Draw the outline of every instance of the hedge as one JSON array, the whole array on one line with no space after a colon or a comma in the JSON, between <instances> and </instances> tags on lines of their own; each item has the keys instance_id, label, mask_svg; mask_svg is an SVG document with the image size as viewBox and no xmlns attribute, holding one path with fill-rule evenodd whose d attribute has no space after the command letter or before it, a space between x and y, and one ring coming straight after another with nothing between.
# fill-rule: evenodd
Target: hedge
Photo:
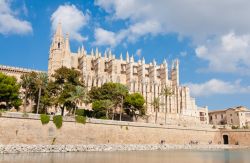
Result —
<instances>
[{"instance_id":1,"label":"hedge","mask_svg":"<svg viewBox=\"0 0 250 163\"><path fill-rule=\"evenodd\" d=\"M40 117L41 122L43 125L48 124L50 120L50 116L49 116L45 114L41 114Z\"/></svg>"},{"instance_id":2,"label":"hedge","mask_svg":"<svg viewBox=\"0 0 250 163\"><path fill-rule=\"evenodd\" d=\"M57 115L53 117L53 122L57 128L58 129L60 129L62 126L63 119L61 115Z\"/></svg>"},{"instance_id":3,"label":"hedge","mask_svg":"<svg viewBox=\"0 0 250 163\"><path fill-rule=\"evenodd\" d=\"M82 116L77 116L79 115L75 116L75 119L77 123L80 123L85 124L86 122L86 117Z\"/></svg>"}]
</instances>

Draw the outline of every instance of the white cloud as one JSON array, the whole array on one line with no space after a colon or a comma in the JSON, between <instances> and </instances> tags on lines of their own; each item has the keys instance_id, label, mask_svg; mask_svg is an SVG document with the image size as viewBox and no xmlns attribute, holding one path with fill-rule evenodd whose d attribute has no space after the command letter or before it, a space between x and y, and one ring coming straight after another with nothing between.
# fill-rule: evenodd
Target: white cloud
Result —
<instances>
[{"instance_id":1,"label":"white cloud","mask_svg":"<svg viewBox=\"0 0 250 163\"><path fill-rule=\"evenodd\" d=\"M52 24L52 29L54 32L59 22L63 23L62 24L63 31L70 34L70 39L73 39L80 42L83 41L87 40L87 37L82 36L82 35L80 32L81 29L87 24L89 20L89 16L88 13L85 14L81 11L74 5L70 5L66 4L58 7L56 11L52 14L51 19L50 17Z\"/></svg>"},{"instance_id":2,"label":"white cloud","mask_svg":"<svg viewBox=\"0 0 250 163\"><path fill-rule=\"evenodd\" d=\"M209 65L208 64L208 69L205 70L207 71L222 72L227 72L243 74L250 74L250 35L247 34L243 35L237 35L233 32L231 32L218 38L217 37L211 40L210 40L203 45L197 47L195 51L197 56L201 59L208 61Z\"/></svg>"},{"instance_id":3,"label":"white cloud","mask_svg":"<svg viewBox=\"0 0 250 163\"><path fill-rule=\"evenodd\" d=\"M18 18L16 13L10 8L10 2L12 1L5 0L1 0L0 3L0 33L5 35L12 34L25 34L32 33L32 28L31 23L25 20L22 20Z\"/></svg>"},{"instance_id":4,"label":"white cloud","mask_svg":"<svg viewBox=\"0 0 250 163\"><path fill-rule=\"evenodd\" d=\"M238 1L230 0L211 0L207 1L203 0L199 1L193 0L178 1L174 0L157 0L157 2L148 0L96 0L95 4L104 9L110 16L114 20L123 20L127 22L128 26L125 30L129 31L126 36L127 39L135 34L137 38L148 34L177 33L181 36L187 36L193 38L194 42L199 43L207 39L208 36L221 35L226 31L234 30L237 34L250 33L250 22L248 19L247 15L250 15L250 0L236 0Z\"/></svg>"},{"instance_id":5,"label":"white cloud","mask_svg":"<svg viewBox=\"0 0 250 163\"><path fill-rule=\"evenodd\" d=\"M96 28L94 34L94 36L96 40L95 45L109 45L114 46L116 44L116 40L115 33L113 32L108 31L101 28Z\"/></svg>"},{"instance_id":6,"label":"white cloud","mask_svg":"<svg viewBox=\"0 0 250 163\"><path fill-rule=\"evenodd\" d=\"M216 79L212 79L204 83L198 83L200 84L194 83L188 83L184 84L186 85L190 88L191 94L192 95L196 97L203 96L207 96L223 94L241 94L245 93L249 94L250 92L250 86L245 86L247 87L241 86L240 80L236 80L235 82L228 82Z\"/></svg>"},{"instance_id":7,"label":"white cloud","mask_svg":"<svg viewBox=\"0 0 250 163\"><path fill-rule=\"evenodd\" d=\"M102 45L108 45L112 47L114 47L119 44L123 41L126 40L130 42L134 42L140 37L148 34L155 35L157 34L160 27L159 28L159 24L156 23L158 22L151 21L153 22L148 21L147 22L141 23L137 23L133 25L132 25L127 29L123 29L117 32L117 33L100 28L96 28L95 31L95 43L93 44ZM103 36L101 35L102 33L103 35Z\"/></svg>"}]
</instances>

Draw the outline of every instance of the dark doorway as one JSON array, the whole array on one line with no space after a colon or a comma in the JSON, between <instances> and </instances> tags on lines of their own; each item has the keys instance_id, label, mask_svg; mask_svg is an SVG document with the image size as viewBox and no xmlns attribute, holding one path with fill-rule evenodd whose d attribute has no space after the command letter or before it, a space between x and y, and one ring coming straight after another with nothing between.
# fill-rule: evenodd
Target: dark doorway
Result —
<instances>
[{"instance_id":1,"label":"dark doorway","mask_svg":"<svg viewBox=\"0 0 250 163\"><path fill-rule=\"evenodd\" d=\"M228 135L223 135L223 138L224 144L229 144L228 137Z\"/></svg>"}]
</instances>

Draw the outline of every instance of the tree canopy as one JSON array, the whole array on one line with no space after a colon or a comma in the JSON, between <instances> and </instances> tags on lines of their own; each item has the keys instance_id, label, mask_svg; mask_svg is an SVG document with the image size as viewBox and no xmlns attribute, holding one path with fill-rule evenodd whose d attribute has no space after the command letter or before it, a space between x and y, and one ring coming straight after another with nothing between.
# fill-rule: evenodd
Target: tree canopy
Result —
<instances>
[{"instance_id":1,"label":"tree canopy","mask_svg":"<svg viewBox=\"0 0 250 163\"><path fill-rule=\"evenodd\" d=\"M21 99L19 97L19 92L20 86L17 82L17 79L15 77L4 75L6 74L0 73L0 103L3 102L5 103L5 107L8 109L10 109L12 107L18 108L22 103Z\"/></svg>"},{"instance_id":2,"label":"tree canopy","mask_svg":"<svg viewBox=\"0 0 250 163\"><path fill-rule=\"evenodd\" d=\"M71 110L71 109L76 107L76 102L81 100L81 98L83 98L86 93L83 91L85 91L84 86L80 78L80 72L76 70L67 68L65 67L61 67L55 71L55 74L51 76L55 79L49 83L51 90L50 89L52 98L53 96L54 105L60 107L62 111L62 115L64 115L64 110L65 108Z\"/></svg>"},{"instance_id":3,"label":"tree canopy","mask_svg":"<svg viewBox=\"0 0 250 163\"><path fill-rule=\"evenodd\" d=\"M133 115L131 116L143 115L145 114L145 110L144 107L145 101L143 96L139 93L135 93L131 94L128 94L130 95L126 96L124 103L125 106L128 114Z\"/></svg>"},{"instance_id":4,"label":"tree canopy","mask_svg":"<svg viewBox=\"0 0 250 163\"><path fill-rule=\"evenodd\" d=\"M47 108L46 107L50 106L50 101L47 88L48 82L48 77L46 73L28 72L30 73L23 74L21 77L21 81L20 83L22 87L24 90L24 106L26 111L26 103L30 102L29 101L29 100L34 102L35 103L35 107L41 112L45 112L43 111ZM34 109L33 111L35 112L35 108L32 109Z\"/></svg>"}]
</instances>

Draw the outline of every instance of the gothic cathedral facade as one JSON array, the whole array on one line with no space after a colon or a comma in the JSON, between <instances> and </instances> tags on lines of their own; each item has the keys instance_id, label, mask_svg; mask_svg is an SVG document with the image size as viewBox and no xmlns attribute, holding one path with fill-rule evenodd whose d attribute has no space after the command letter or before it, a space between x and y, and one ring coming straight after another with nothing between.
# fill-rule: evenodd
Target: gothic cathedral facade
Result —
<instances>
[{"instance_id":1,"label":"gothic cathedral facade","mask_svg":"<svg viewBox=\"0 0 250 163\"><path fill-rule=\"evenodd\" d=\"M130 92L139 92L144 96L147 108L147 114L152 120L156 110L155 111L152 105L154 99L159 97L160 103L160 107L158 111L159 121L163 120L166 115L168 119L181 119L190 120L197 122L208 123L208 114L207 107L201 108L196 105L195 99L190 96L190 91L188 87L179 85L179 61L175 59L172 63L171 68L165 60L159 66L154 59L150 64L145 63L144 57L136 62L133 56L126 52L126 56L125 60L121 54L119 59L110 51L106 52L106 50L103 55L97 50L99 49L93 50L89 54L83 47L79 48L77 53L73 53L70 49L69 37L68 33L64 39L64 37L61 24L59 23L52 41L49 53L48 73L49 77L53 74L55 70L63 66L69 68L75 68L81 72L83 80L89 91L93 86L100 86L107 82L121 83L127 86ZM171 90L172 94L166 97L163 92L167 89Z\"/></svg>"}]
</instances>

